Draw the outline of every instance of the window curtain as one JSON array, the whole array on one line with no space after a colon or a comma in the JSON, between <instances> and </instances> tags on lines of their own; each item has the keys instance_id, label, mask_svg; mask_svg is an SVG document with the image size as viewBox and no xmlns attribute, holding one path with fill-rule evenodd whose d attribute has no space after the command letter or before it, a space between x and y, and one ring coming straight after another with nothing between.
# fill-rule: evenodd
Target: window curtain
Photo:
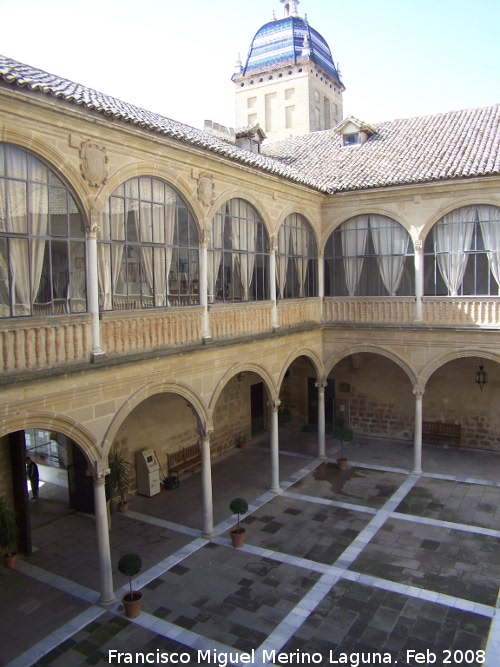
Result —
<instances>
[{"instance_id":1,"label":"window curtain","mask_svg":"<svg viewBox=\"0 0 500 667\"><path fill-rule=\"evenodd\" d=\"M472 214L471 207L463 207L444 216L434 227L434 247L437 258L439 270L451 296L457 296L460 289L467 264L474 226L472 222L474 219Z\"/></svg>"},{"instance_id":2,"label":"window curtain","mask_svg":"<svg viewBox=\"0 0 500 667\"><path fill-rule=\"evenodd\" d=\"M492 206L482 205L477 207L478 217L486 251L488 256L489 266L498 287L498 295L500 295L500 209Z\"/></svg>"},{"instance_id":3,"label":"window curtain","mask_svg":"<svg viewBox=\"0 0 500 667\"><path fill-rule=\"evenodd\" d=\"M388 217L379 215L370 215L369 220L372 238L380 272L384 285L391 296L395 296L402 280L404 265L409 239L409 234L400 224Z\"/></svg>"},{"instance_id":4,"label":"window curtain","mask_svg":"<svg viewBox=\"0 0 500 667\"><path fill-rule=\"evenodd\" d=\"M255 247L256 225L253 215L253 211L250 205L243 201L235 199L230 202L233 255L233 261L237 270L243 290L243 300L248 302L250 287L252 282L255 260Z\"/></svg>"},{"instance_id":5,"label":"window curtain","mask_svg":"<svg viewBox=\"0 0 500 667\"><path fill-rule=\"evenodd\" d=\"M278 252L276 256L276 278L278 286L279 299L284 299L284 291L286 286L288 262L290 249L290 243L291 229L286 223L281 226L278 235Z\"/></svg>"},{"instance_id":6,"label":"window curtain","mask_svg":"<svg viewBox=\"0 0 500 667\"><path fill-rule=\"evenodd\" d=\"M31 183L28 198L26 182L6 181L6 201L0 206L8 216L8 231L20 234L30 233L33 237L46 236L48 223L48 187L41 183ZM30 248L27 239L11 238L9 244L13 294L15 302L15 314L30 314L32 305L36 297L40 283L44 260L46 239L38 238L30 238ZM6 155L8 174L18 174L24 178L26 156L23 152L16 150L7 150ZM32 180L46 180L45 167L41 164L33 163L32 168Z\"/></svg>"},{"instance_id":7,"label":"window curtain","mask_svg":"<svg viewBox=\"0 0 500 667\"><path fill-rule=\"evenodd\" d=\"M346 284L349 296L355 296L357 289L363 265L367 239L368 227L367 215L353 217L340 226L341 231L342 249Z\"/></svg>"},{"instance_id":8,"label":"window curtain","mask_svg":"<svg viewBox=\"0 0 500 667\"><path fill-rule=\"evenodd\" d=\"M297 226L293 227L291 236L292 242L292 248L295 260L297 271L299 287L299 298L304 298L304 289L308 265L308 242L309 238L308 231L302 220L297 220Z\"/></svg>"},{"instance_id":9,"label":"window curtain","mask_svg":"<svg viewBox=\"0 0 500 667\"><path fill-rule=\"evenodd\" d=\"M123 255L125 235L124 230L125 213L123 200L112 197L107 208L101 213L101 225L99 234L103 240L112 240L111 244L103 243L98 243L98 278L100 290L102 294L102 300L101 309L111 311L113 303L113 295L116 290Z\"/></svg>"},{"instance_id":10,"label":"window curtain","mask_svg":"<svg viewBox=\"0 0 500 667\"><path fill-rule=\"evenodd\" d=\"M225 205L215 214L212 224L212 234L211 238L212 248L212 261L208 263L208 288L209 292L208 299L212 304L215 300L216 292L216 282L220 267L222 255L223 243L224 220L225 218Z\"/></svg>"},{"instance_id":11,"label":"window curtain","mask_svg":"<svg viewBox=\"0 0 500 667\"><path fill-rule=\"evenodd\" d=\"M155 306L160 307L166 305L167 294L167 280L170 270L172 258L175 227L176 196L174 192L167 189L165 206L152 203L148 201L141 201L139 207L134 209L134 217L138 239L142 243L141 248L141 262L147 282L154 296ZM165 246L164 248L154 248L149 245L151 242ZM164 187L162 183L153 182L153 187ZM164 261L164 249L167 255Z\"/></svg>"}]
</instances>

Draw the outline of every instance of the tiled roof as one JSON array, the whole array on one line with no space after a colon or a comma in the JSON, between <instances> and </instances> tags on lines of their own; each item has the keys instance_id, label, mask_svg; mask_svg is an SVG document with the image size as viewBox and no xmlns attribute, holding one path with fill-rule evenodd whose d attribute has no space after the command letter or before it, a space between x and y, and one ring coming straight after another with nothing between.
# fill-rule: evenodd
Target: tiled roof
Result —
<instances>
[{"instance_id":1,"label":"tiled roof","mask_svg":"<svg viewBox=\"0 0 500 667\"><path fill-rule=\"evenodd\" d=\"M428 116L397 120L373 125L375 132L363 145L343 146L337 129L313 133L263 145L263 152L299 169L328 191L347 191L459 178L495 175L500 175L500 104L491 107L475 108Z\"/></svg>"},{"instance_id":2,"label":"tiled roof","mask_svg":"<svg viewBox=\"0 0 500 667\"><path fill-rule=\"evenodd\" d=\"M18 62L0 55L0 82L53 96L117 119L210 151L248 165L255 167L316 189L321 190L313 180L302 173L280 161L238 147L220 138L209 132L200 130L154 113L60 77Z\"/></svg>"},{"instance_id":3,"label":"tiled roof","mask_svg":"<svg viewBox=\"0 0 500 667\"><path fill-rule=\"evenodd\" d=\"M416 118L399 120L373 125L376 131L363 145L341 146L342 138L335 129L295 137L263 146L263 155L242 149L211 134L124 102L81 85L23 64L0 55L0 83L50 95L145 129L207 150L243 164L257 168L326 193L480 176L500 175L500 106L470 109Z\"/></svg>"}]
</instances>

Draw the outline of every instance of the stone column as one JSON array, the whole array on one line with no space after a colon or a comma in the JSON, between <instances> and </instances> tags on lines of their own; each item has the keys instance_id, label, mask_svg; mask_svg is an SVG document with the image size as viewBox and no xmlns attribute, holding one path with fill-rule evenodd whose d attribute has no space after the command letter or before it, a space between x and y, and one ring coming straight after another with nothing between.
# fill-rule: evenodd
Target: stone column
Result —
<instances>
[{"instance_id":1,"label":"stone column","mask_svg":"<svg viewBox=\"0 0 500 667\"><path fill-rule=\"evenodd\" d=\"M414 468L412 472L415 474L422 474L422 418L423 410L422 412L424 390L418 385L414 385L413 392L416 400L415 407L414 443Z\"/></svg>"},{"instance_id":2,"label":"stone column","mask_svg":"<svg viewBox=\"0 0 500 667\"><path fill-rule=\"evenodd\" d=\"M200 241L200 261L199 288L200 304L203 308L202 321L202 338L205 339L211 338L208 309L208 245L210 241L210 236L209 232L205 230Z\"/></svg>"},{"instance_id":3,"label":"stone column","mask_svg":"<svg viewBox=\"0 0 500 667\"><path fill-rule=\"evenodd\" d=\"M270 448L271 452L271 491L275 493L281 493L282 490L280 486L279 477L279 446L278 423L278 410L281 403L279 399L268 403L271 413L271 444Z\"/></svg>"},{"instance_id":4,"label":"stone column","mask_svg":"<svg viewBox=\"0 0 500 667\"><path fill-rule=\"evenodd\" d=\"M324 286L324 251L320 250L318 254L318 295L321 300L321 322L324 318L323 311L323 303L325 291Z\"/></svg>"},{"instance_id":5,"label":"stone column","mask_svg":"<svg viewBox=\"0 0 500 667\"><path fill-rule=\"evenodd\" d=\"M415 292L416 296L415 309L415 321L423 321L423 304L422 299L424 292L424 277L423 262L424 258L423 251L423 243L420 239L415 242L415 254L414 258L415 268Z\"/></svg>"},{"instance_id":6,"label":"stone column","mask_svg":"<svg viewBox=\"0 0 500 667\"><path fill-rule=\"evenodd\" d=\"M321 381L314 384L318 390L318 455L320 459L326 460L325 431L325 389L328 383Z\"/></svg>"},{"instance_id":7,"label":"stone column","mask_svg":"<svg viewBox=\"0 0 500 667\"><path fill-rule=\"evenodd\" d=\"M109 470L99 473L93 477L94 491L95 518L101 587L100 604L104 606L111 606L115 601L113 586L109 533L105 489L105 477Z\"/></svg>"},{"instance_id":8,"label":"stone column","mask_svg":"<svg viewBox=\"0 0 500 667\"><path fill-rule=\"evenodd\" d=\"M86 228L87 266L87 290L88 308L92 318L92 362L98 361L106 355L101 346L98 294L98 268L97 245L97 235L99 228L99 215L92 211L90 222Z\"/></svg>"},{"instance_id":9,"label":"stone column","mask_svg":"<svg viewBox=\"0 0 500 667\"><path fill-rule=\"evenodd\" d=\"M213 431L213 427L210 422L200 433L201 437L201 462L202 484L203 512L203 522L202 535L207 539L212 539L215 535L213 527L213 501L212 486L211 465L210 442L210 436Z\"/></svg>"},{"instance_id":10,"label":"stone column","mask_svg":"<svg viewBox=\"0 0 500 667\"><path fill-rule=\"evenodd\" d=\"M270 284L270 298L272 302L272 326L274 330L279 327L278 319L276 285L276 262L277 240L276 236L274 233L270 238L270 278L269 276Z\"/></svg>"}]
</instances>

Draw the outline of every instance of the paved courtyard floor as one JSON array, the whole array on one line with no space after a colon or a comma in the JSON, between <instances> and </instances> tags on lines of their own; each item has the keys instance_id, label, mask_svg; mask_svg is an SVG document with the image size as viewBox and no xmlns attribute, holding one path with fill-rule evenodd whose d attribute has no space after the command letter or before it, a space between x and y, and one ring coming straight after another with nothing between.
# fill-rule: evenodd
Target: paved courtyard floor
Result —
<instances>
[{"instance_id":1,"label":"paved courtyard floor","mask_svg":"<svg viewBox=\"0 0 500 667\"><path fill-rule=\"evenodd\" d=\"M327 440L328 461L315 458L315 435L280 430L280 495L268 491L271 479L269 447L265 437L213 464L214 510L216 536L211 542L201 537L201 489L199 473L183 477L179 488L151 498L135 497L127 514L113 514L110 535L113 565L123 553L134 551L143 557L143 570L133 585L143 591L142 613L135 621L126 620L121 602L106 610L99 605L97 552L93 518L51 505L44 516L44 496L33 510L35 554L20 560L15 570L0 567L0 585L4 593L0 601L0 667L142 664L136 653L148 654L148 664L233 664L334 664L453 665L500 666L500 454L425 446L422 475L412 475L412 446L366 438L349 446L350 467L341 473L335 465L336 446ZM245 547L234 550L227 535L234 522L227 505L234 496L245 496L251 508L242 520L247 532ZM126 589L127 581L114 571L117 601Z\"/></svg>"}]
</instances>

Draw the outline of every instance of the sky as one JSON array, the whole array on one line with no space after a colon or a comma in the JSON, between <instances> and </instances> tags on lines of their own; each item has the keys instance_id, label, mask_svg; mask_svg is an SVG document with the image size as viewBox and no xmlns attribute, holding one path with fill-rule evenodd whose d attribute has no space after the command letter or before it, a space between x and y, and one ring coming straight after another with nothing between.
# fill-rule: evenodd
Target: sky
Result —
<instances>
[{"instance_id":1,"label":"sky","mask_svg":"<svg viewBox=\"0 0 500 667\"><path fill-rule=\"evenodd\" d=\"M274 17L283 18L283 8L278 0L0 0L1 54L200 129L206 119L234 127L234 85L231 79L239 55L244 63L252 40L259 28ZM344 96L344 117L351 115L370 123L500 103L500 0L378 0L301 0L298 10L328 43L346 89Z\"/></svg>"}]
</instances>

